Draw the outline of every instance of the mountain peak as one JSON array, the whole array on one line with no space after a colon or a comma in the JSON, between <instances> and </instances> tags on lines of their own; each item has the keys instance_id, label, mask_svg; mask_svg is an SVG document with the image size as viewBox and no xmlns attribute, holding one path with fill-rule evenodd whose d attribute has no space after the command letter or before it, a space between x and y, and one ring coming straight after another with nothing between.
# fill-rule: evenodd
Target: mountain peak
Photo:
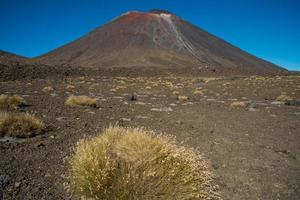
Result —
<instances>
[{"instance_id":1,"label":"mountain peak","mask_svg":"<svg viewBox=\"0 0 300 200\"><path fill-rule=\"evenodd\" d=\"M79 39L38 58L46 63L53 64L67 63L72 65L96 68L127 67L147 67L198 69L214 69L228 71L254 72L271 71L276 71L280 69L277 66L251 55L216 37L184 20L168 11L158 9L154 9L148 12L132 11L123 14L119 17Z\"/></svg>"},{"instance_id":2,"label":"mountain peak","mask_svg":"<svg viewBox=\"0 0 300 200\"><path fill-rule=\"evenodd\" d=\"M157 9L153 9L149 11L149 13L160 14L172 14L170 15L174 14L166 10Z\"/></svg>"}]
</instances>

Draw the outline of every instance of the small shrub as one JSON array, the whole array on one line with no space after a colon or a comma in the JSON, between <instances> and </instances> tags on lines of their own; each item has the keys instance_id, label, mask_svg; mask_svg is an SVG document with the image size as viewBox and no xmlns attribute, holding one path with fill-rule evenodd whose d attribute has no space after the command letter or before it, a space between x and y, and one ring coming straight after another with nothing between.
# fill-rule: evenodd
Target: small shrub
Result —
<instances>
[{"instance_id":1,"label":"small shrub","mask_svg":"<svg viewBox=\"0 0 300 200\"><path fill-rule=\"evenodd\" d=\"M202 78L205 83L207 83L211 81L219 80L219 78L215 77L205 77L207 78Z\"/></svg>"},{"instance_id":2,"label":"small shrub","mask_svg":"<svg viewBox=\"0 0 300 200\"><path fill-rule=\"evenodd\" d=\"M0 108L14 108L14 109L18 108L18 107L26 104L26 102L24 98L18 95L11 95L13 96L5 95L0 95Z\"/></svg>"},{"instance_id":3,"label":"small shrub","mask_svg":"<svg viewBox=\"0 0 300 200\"><path fill-rule=\"evenodd\" d=\"M180 93L177 91L173 91L174 96L175 95L178 95Z\"/></svg>"},{"instance_id":4,"label":"small shrub","mask_svg":"<svg viewBox=\"0 0 300 200\"><path fill-rule=\"evenodd\" d=\"M54 91L54 88L51 86L47 86L43 88L42 91L45 92L50 92Z\"/></svg>"},{"instance_id":5,"label":"small shrub","mask_svg":"<svg viewBox=\"0 0 300 200\"><path fill-rule=\"evenodd\" d=\"M97 100L94 98L93 98L86 96L76 96L72 95L68 97L65 103L66 105L73 106L73 107L76 106L85 106L96 107L97 105Z\"/></svg>"},{"instance_id":6,"label":"small shrub","mask_svg":"<svg viewBox=\"0 0 300 200\"><path fill-rule=\"evenodd\" d=\"M1 136L6 135L16 137L31 137L37 134L38 134L42 133L45 129L45 124L39 119L34 116L34 115L27 113L18 114L6 112L0 112L0 134Z\"/></svg>"},{"instance_id":7,"label":"small shrub","mask_svg":"<svg viewBox=\"0 0 300 200\"><path fill-rule=\"evenodd\" d=\"M66 89L71 90L75 89L75 86L71 85L67 85L66 88Z\"/></svg>"},{"instance_id":8,"label":"small shrub","mask_svg":"<svg viewBox=\"0 0 300 200\"><path fill-rule=\"evenodd\" d=\"M75 149L75 153L70 162L71 166L71 181L73 188L77 194L87 199L96 199L109 200L113 199L124 200L150 200L154 199L168 200L179 199L177 200L200 199L214 199L217 195L212 191L211 176L208 170L206 163L196 150L177 145L173 137L162 135L158 135L148 131L138 128L109 127L101 135L94 138L81 140L77 145Z\"/></svg>"},{"instance_id":9,"label":"small shrub","mask_svg":"<svg viewBox=\"0 0 300 200\"><path fill-rule=\"evenodd\" d=\"M204 92L200 90L196 90L192 93L195 95L203 95L204 93Z\"/></svg>"},{"instance_id":10,"label":"small shrub","mask_svg":"<svg viewBox=\"0 0 300 200\"><path fill-rule=\"evenodd\" d=\"M119 90L128 88L125 86L119 85L109 90L112 92L117 92Z\"/></svg>"},{"instance_id":11,"label":"small shrub","mask_svg":"<svg viewBox=\"0 0 300 200\"><path fill-rule=\"evenodd\" d=\"M188 99L188 97L186 96L180 95L179 97L178 95L178 100L181 101L187 101Z\"/></svg>"},{"instance_id":12,"label":"small shrub","mask_svg":"<svg viewBox=\"0 0 300 200\"><path fill-rule=\"evenodd\" d=\"M243 108L247 107L248 103L247 105L247 102L241 101L234 101L236 102L232 102L230 106L232 107L239 108Z\"/></svg>"},{"instance_id":13,"label":"small shrub","mask_svg":"<svg viewBox=\"0 0 300 200\"><path fill-rule=\"evenodd\" d=\"M293 98L285 94L282 94L275 99L278 101L280 101L285 102L293 99Z\"/></svg>"}]
</instances>

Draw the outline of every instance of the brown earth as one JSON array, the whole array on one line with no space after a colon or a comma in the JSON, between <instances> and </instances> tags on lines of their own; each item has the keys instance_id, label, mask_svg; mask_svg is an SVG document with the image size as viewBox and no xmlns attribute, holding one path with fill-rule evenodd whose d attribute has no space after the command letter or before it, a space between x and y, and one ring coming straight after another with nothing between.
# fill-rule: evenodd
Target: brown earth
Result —
<instances>
[{"instance_id":1,"label":"brown earth","mask_svg":"<svg viewBox=\"0 0 300 200\"><path fill-rule=\"evenodd\" d=\"M127 76L126 73L119 75L94 74L61 76L49 76L32 78L24 75L26 79L9 80L2 77L0 84L0 94L15 94L22 95L30 105L13 112L33 112L47 124L49 130L41 135L28 139L1 138L0 145L0 175L8 175L11 179L4 189L4 199L79 199L68 192L68 181L69 168L68 160L72 154L72 148L79 139L95 135L110 124L117 123L122 126L143 126L148 129L165 132L176 136L178 140L188 146L198 148L210 163L210 168L215 175L215 182L219 187L220 194L225 199L270 199L295 200L300 198L300 156L300 107L295 105L284 105L275 101L276 97L284 93L295 99L300 99L300 76L296 74L283 76L215 76L205 77L186 75L151 75L145 76L137 75ZM86 95L97 98L98 108L75 107L69 107L63 104L65 100L70 94L79 95ZM248 105L244 108L236 108L229 105L235 101L245 101ZM55 90L47 93L41 90L46 86L52 86ZM187 101L177 101L178 94L189 97ZM137 97L136 101L130 101L132 93Z\"/></svg>"},{"instance_id":2,"label":"brown earth","mask_svg":"<svg viewBox=\"0 0 300 200\"><path fill-rule=\"evenodd\" d=\"M32 112L47 124L47 130L44 134L28 139L0 138L0 200L2 189L4 199L79 199L69 191L69 159L72 154L72 149L78 140L99 134L103 128L116 123L122 126L143 126L149 129L175 135L179 141L188 146L198 148L209 162L211 171L215 174L214 182L223 199L300 199L300 145L300 109L299 105L300 93L300 73L290 73L279 67L245 52L168 12L155 10L149 13L129 12L73 42L38 58L28 59L4 52L0 52L0 94L15 94L23 96L30 105L11 112ZM97 108L79 107L68 107L64 103L69 95L86 95L97 99ZM275 99L282 94L289 96L295 101L288 101L289 105ZM54 87L53 91L42 90L47 86ZM239 107L230 106L234 102L238 102Z\"/></svg>"},{"instance_id":3,"label":"brown earth","mask_svg":"<svg viewBox=\"0 0 300 200\"><path fill-rule=\"evenodd\" d=\"M0 50L0 64L5 65L9 65L22 63L26 61L27 59L28 58L18 55L8 52Z\"/></svg>"}]
</instances>

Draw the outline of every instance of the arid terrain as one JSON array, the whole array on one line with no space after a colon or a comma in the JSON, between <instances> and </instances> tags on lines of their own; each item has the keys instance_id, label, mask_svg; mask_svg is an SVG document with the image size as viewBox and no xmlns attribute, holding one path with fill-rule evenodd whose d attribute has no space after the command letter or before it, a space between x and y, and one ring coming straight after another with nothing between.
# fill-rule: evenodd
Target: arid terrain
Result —
<instances>
[{"instance_id":1,"label":"arid terrain","mask_svg":"<svg viewBox=\"0 0 300 200\"><path fill-rule=\"evenodd\" d=\"M207 77L176 75L152 76L109 76L99 75L54 77L30 79L22 79L11 81L1 81L0 86L0 94L18 94L25 98L29 106L20 108L11 112L28 112L33 113L45 122L47 129L45 133L32 138L25 139L1 138L0 145L0 175L8 175L11 179L4 189L4 199L77 199L68 192L69 159L72 154L72 148L79 139L100 133L103 128L117 123L121 126L144 127L148 129L175 135L179 141L188 146L198 148L209 162L221 195L225 199L299 199L300 175L299 171L300 137L300 105L286 105L276 100L282 93L296 99L300 99L300 75L294 75L270 76ZM97 99L97 107L93 108L85 107L70 107L64 104L66 98L71 95L86 95ZM239 101L246 102L242 107L231 106L232 103ZM42 89L47 86L51 86L54 90L48 92Z\"/></svg>"},{"instance_id":2,"label":"arid terrain","mask_svg":"<svg viewBox=\"0 0 300 200\"><path fill-rule=\"evenodd\" d=\"M0 52L0 97L4 105L0 105L0 196L6 200L43 199L81 199L70 188L70 161L76 143L81 139L97 135L110 125L118 125L122 127L139 127L176 136L177 141L187 147L198 149L206 160L213 175L213 192L220 194L222 200L300 200L300 72L290 72L283 68L254 56L197 27L167 11L155 10L150 12L128 12L72 42L47 53L34 58L27 58L6 52ZM23 124L28 125L26 131L32 131L27 118L32 119L31 115L23 115L19 113L31 113L42 121L35 120L38 130L43 130L41 134L28 138L8 137L15 134L24 134L21 129ZM89 106L72 106L76 100L73 95L80 95L82 100L91 97ZM5 105L14 101L22 102L17 105ZM71 95L71 100L66 102Z\"/></svg>"}]
</instances>

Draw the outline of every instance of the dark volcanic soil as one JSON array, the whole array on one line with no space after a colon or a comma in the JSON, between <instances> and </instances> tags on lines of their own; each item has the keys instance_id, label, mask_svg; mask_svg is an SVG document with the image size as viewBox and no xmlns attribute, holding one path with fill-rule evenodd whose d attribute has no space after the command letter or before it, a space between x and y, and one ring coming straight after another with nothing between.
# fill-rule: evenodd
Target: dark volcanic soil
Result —
<instances>
[{"instance_id":1,"label":"dark volcanic soil","mask_svg":"<svg viewBox=\"0 0 300 200\"><path fill-rule=\"evenodd\" d=\"M12 178L4 190L4 199L77 199L67 192L68 184L68 159L72 153L71 149L80 138L98 134L102 129L110 124L118 123L123 126L143 126L152 130L162 131L174 135L186 145L198 148L210 163L210 168L216 176L215 181L219 186L220 193L224 199L272 199L295 200L300 198L300 122L300 107L274 103L276 97L283 93L296 99L300 99L300 76L279 76L261 77L257 76L225 78L221 77L212 77L206 78L187 76L150 76L146 77L138 76L133 77L117 76L90 75L82 77L74 76L63 78L52 78L9 81L0 82L0 94L15 94L22 95L31 106L20 109L19 112L33 112L47 124L49 130L45 133L30 139L21 140L1 139L0 144L0 175L7 175ZM64 105L65 99L72 94L79 94L92 96L98 98L99 108L72 108ZM232 102L239 100L248 102L247 108L234 108L229 106ZM41 90L46 86L51 86L55 88L54 92L46 93ZM190 98L185 101L177 101L177 95L184 95ZM128 100L134 92L137 97L137 101ZM202 95L195 91L202 91ZM76 88L71 89L70 84Z\"/></svg>"}]
</instances>

